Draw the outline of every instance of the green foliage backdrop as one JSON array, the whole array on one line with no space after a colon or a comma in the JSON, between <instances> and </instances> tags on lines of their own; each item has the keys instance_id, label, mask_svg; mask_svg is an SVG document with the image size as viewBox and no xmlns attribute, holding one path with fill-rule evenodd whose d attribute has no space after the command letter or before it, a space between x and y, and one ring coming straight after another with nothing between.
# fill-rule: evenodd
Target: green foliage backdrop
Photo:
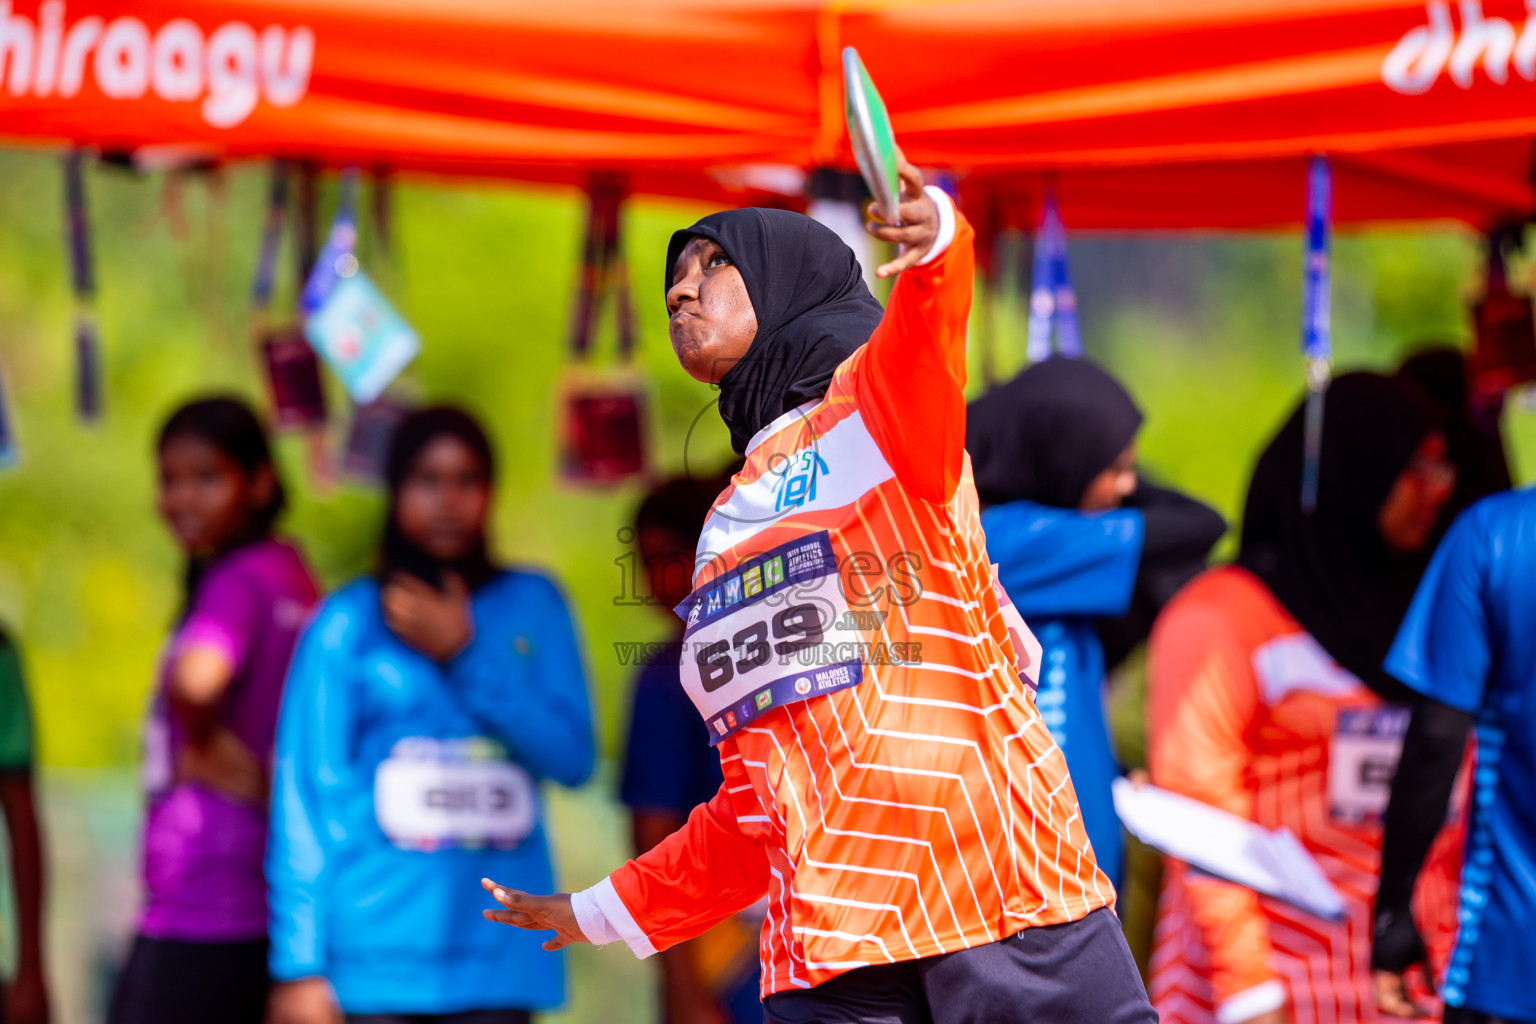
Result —
<instances>
[{"instance_id":1,"label":"green foliage backdrop","mask_svg":"<svg viewBox=\"0 0 1536 1024\"><path fill-rule=\"evenodd\" d=\"M198 391L235 391L261 399L247 300L267 172L256 166L187 179L96 168L88 178L107 372L106 417L97 427L76 424L71 411L70 316L58 158L52 153L0 153L0 365L23 447L21 465L0 475L0 613L24 644L33 683L44 764L56 766L122 766L136 759L136 729L161 639L178 606L178 557L153 515L150 446L154 428L173 406ZM395 189L394 243L387 259L365 226L362 258L423 337L425 349L401 386L421 398L458 401L485 417L503 463L494 538L503 557L552 570L573 596L589 640L605 748L614 751L626 709L624 675L611 642L654 638L664 627L654 610L615 605L623 546L616 537L638 492L580 493L556 480L555 429L582 215L575 193L482 183L410 182ZM1294 236L1074 240L1073 258L1089 351L1121 374L1148 411L1143 460L1163 478L1201 494L1235 517L1255 452L1298 394L1299 247ZM1426 339L1465 340L1464 298L1475 282L1475 238L1443 228L1371 233L1340 240L1336 260L1336 336L1341 364L1389 365ZM708 408L712 395L677 369L667 343L659 288L666 235L702 211L686 204L642 201L629 209L627 246L641 324L640 359L652 382L652 449L663 470L681 469L686 442L694 466L719 464L729 452L724 431ZM280 452L296 501L288 524L329 586L366 568L380 510L376 495L346 487L320 494L308 482L302 444L290 438ZM995 304L995 348L1005 369L1022 363L1022 324L1014 301ZM1536 419L1511 412L1508 431L1522 480L1536 475ZM289 280L278 305L292 303Z\"/></svg>"}]
</instances>

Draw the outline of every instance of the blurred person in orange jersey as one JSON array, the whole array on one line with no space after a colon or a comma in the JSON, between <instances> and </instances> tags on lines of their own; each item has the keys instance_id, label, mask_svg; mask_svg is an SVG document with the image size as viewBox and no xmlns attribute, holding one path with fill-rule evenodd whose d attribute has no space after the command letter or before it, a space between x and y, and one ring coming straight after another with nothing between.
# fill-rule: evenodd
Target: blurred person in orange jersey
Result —
<instances>
[{"instance_id":1,"label":"blurred person in orange jersey","mask_svg":"<svg viewBox=\"0 0 1536 1024\"><path fill-rule=\"evenodd\" d=\"M132 951L116 987L109 1017L111 1024L258 1024L264 1015L267 992L267 907L263 866L272 747L285 671L298 634L318 591L298 548L273 534L286 500L264 429L251 409L238 399L209 398L185 404L168 418L156 442L159 511L186 557L184 603L166 649L144 732L143 777L147 797L142 858L145 898Z\"/></svg>"},{"instance_id":2,"label":"blurred person in orange jersey","mask_svg":"<svg viewBox=\"0 0 1536 1024\"><path fill-rule=\"evenodd\" d=\"M1438 409L1404 382L1368 373L1349 373L1334 380L1326 392L1316 509L1301 509L1305 409L1298 408L1261 455L1248 492L1238 564L1208 571L1185 588L1156 623L1150 647L1150 767L1154 783L1272 828L1284 825L1303 843L1347 902L1348 920L1331 924L1243 888L1169 864L1161 896L1151 985L1154 1003L1168 1024L1336 1024L1377 1020L1370 969L1372 914L1381 851L1382 819L1412 697L1381 665L1423 569L1456 481ZM1445 830L1436 867L1421 884L1417 908L1426 932L1443 956L1452 935L1458 829Z\"/></svg>"},{"instance_id":3,"label":"blurred person in orange jersey","mask_svg":"<svg viewBox=\"0 0 1536 1024\"><path fill-rule=\"evenodd\" d=\"M8 982L0 982L0 1021L4 1024L49 1024L50 1010L45 978L43 942L44 873L43 850L34 790L35 747L32 715L18 650L4 630L0 628L0 810L3 814L11 879L17 945L14 972Z\"/></svg>"}]
</instances>

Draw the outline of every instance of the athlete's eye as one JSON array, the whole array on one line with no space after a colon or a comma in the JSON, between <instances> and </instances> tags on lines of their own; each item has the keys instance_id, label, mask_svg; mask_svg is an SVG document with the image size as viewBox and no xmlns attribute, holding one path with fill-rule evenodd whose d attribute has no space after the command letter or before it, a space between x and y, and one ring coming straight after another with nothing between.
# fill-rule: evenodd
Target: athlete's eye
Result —
<instances>
[{"instance_id":1,"label":"athlete's eye","mask_svg":"<svg viewBox=\"0 0 1536 1024\"><path fill-rule=\"evenodd\" d=\"M719 266L727 266L732 265L731 259L722 251L717 250L708 258L708 267L713 268Z\"/></svg>"}]
</instances>

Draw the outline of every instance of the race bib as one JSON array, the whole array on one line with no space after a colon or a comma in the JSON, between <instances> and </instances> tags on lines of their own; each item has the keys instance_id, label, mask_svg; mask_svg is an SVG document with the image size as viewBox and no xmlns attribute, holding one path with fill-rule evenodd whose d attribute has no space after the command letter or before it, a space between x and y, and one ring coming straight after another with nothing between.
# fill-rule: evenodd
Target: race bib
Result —
<instances>
[{"instance_id":1,"label":"race bib","mask_svg":"<svg viewBox=\"0 0 1536 1024\"><path fill-rule=\"evenodd\" d=\"M713 746L767 711L861 683L867 644L862 643L863 629L882 613L872 608L850 612L827 531L798 539L747 560L693 593L676 609L686 622L681 670L682 685L709 727Z\"/></svg>"},{"instance_id":2,"label":"race bib","mask_svg":"<svg viewBox=\"0 0 1536 1024\"><path fill-rule=\"evenodd\" d=\"M507 849L519 845L537 824L537 803L533 780L524 768L507 760L501 744L482 737L445 740L419 737L400 740L376 771L374 794L376 818L383 832L397 848L428 852L451 847L474 849L489 847Z\"/></svg>"},{"instance_id":3,"label":"race bib","mask_svg":"<svg viewBox=\"0 0 1536 1024\"><path fill-rule=\"evenodd\" d=\"M1354 825L1381 823L1390 795L1391 786L1411 713L1407 708L1389 704L1375 707L1340 710L1331 744L1328 780L1330 816L1337 822Z\"/></svg>"}]
</instances>

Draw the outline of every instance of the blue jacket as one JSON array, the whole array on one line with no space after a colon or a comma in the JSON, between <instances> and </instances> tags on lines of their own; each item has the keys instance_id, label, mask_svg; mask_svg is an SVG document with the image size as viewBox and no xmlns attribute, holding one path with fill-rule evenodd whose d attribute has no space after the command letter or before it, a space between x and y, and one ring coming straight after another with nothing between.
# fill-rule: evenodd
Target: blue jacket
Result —
<instances>
[{"instance_id":1,"label":"blue jacket","mask_svg":"<svg viewBox=\"0 0 1536 1024\"><path fill-rule=\"evenodd\" d=\"M1105 673L1103 648L1092 619L1124 614L1130 605L1142 552L1144 517L1133 508L1089 514L1021 501L990 507L981 515L989 556L999 565L999 580L1042 646L1042 668L1036 700L1043 719L1064 755L1099 866L1119 885L1122 844L1121 826L1113 807L1110 784L1120 771L1109 736L1103 700Z\"/></svg>"},{"instance_id":2,"label":"blue jacket","mask_svg":"<svg viewBox=\"0 0 1536 1024\"><path fill-rule=\"evenodd\" d=\"M486 922L479 911L491 905L478 882L484 876L537 893L555 890L537 786L545 778L573 787L589 777L595 757L585 669L565 599L547 578L534 573L505 571L472 596L475 637L448 665L440 665L400 642L383 622L378 583L368 578L352 583L324 602L299 643L289 675L277 735L267 872L270 910L271 972L280 981L323 974L347 1013L449 1013L475 1009L555 1007L564 999L563 959L539 949L544 936ZM475 814L494 805L491 826Z\"/></svg>"}]
</instances>

